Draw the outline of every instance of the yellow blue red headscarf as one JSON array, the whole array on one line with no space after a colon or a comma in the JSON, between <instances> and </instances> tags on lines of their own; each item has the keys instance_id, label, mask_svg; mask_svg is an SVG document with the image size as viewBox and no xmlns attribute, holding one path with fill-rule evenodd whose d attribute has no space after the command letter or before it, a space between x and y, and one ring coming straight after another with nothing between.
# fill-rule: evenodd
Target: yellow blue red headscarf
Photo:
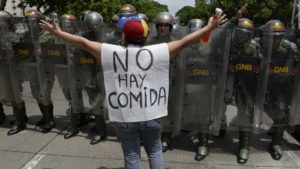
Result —
<instances>
[{"instance_id":1,"label":"yellow blue red headscarf","mask_svg":"<svg viewBox=\"0 0 300 169\"><path fill-rule=\"evenodd\" d=\"M125 37L125 39L130 41L132 42L141 40L146 39L147 35L148 37L149 30L148 26L146 22L140 18L136 17L132 17L128 18L123 18L119 19L118 23L118 27L122 29L124 33Z\"/></svg>"}]
</instances>

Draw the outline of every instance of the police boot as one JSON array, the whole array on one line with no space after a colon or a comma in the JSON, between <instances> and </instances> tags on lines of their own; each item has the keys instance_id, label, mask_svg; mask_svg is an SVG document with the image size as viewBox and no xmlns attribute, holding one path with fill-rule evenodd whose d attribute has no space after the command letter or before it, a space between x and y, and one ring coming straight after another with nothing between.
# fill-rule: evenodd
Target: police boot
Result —
<instances>
[{"instance_id":1,"label":"police boot","mask_svg":"<svg viewBox=\"0 0 300 169\"><path fill-rule=\"evenodd\" d=\"M44 111L45 113L44 106L44 105L39 103L38 105L40 110L42 114L41 120L40 118L35 124L37 127L43 125L45 122L45 116Z\"/></svg>"},{"instance_id":2,"label":"police boot","mask_svg":"<svg viewBox=\"0 0 300 169\"><path fill-rule=\"evenodd\" d=\"M195 154L195 159L196 161L200 161L204 159L205 159L205 158L208 154L208 137L209 135L205 133L200 133L199 131L198 135L199 141L199 145L197 149L196 156Z\"/></svg>"},{"instance_id":3,"label":"police boot","mask_svg":"<svg viewBox=\"0 0 300 169\"><path fill-rule=\"evenodd\" d=\"M68 139L74 136L79 133L79 130L78 125L79 127L80 114L78 113L71 113L71 120L70 125L67 130L67 132L64 136L65 139Z\"/></svg>"},{"instance_id":4,"label":"police boot","mask_svg":"<svg viewBox=\"0 0 300 169\"><path fill-rule=\"evenodd\" d=\"M96 132L94 136L92 138L90 142L91 145L97 144L98 143L104 139L105 139L106 135L106 126L105 121L103 117L104 116L99 115L95 115L95 132Z\"/></svg>"},{"instance_id":5,"label":"police boot","mask_svg":"<svg viewBox=\"0 0 300 169\"><path fill-rule=\"evenodd\" d=\"M90 115L89 114L85 112L81 112L80 114L79 121L79 126L82 127L88 125L88 124L90 121Z\"/></svg>"},{"instance_id":6,"label":"police boot","mask_svg":"<svg viewBox=\"0 0 300 169\"><path fill-rule=\"evenodd\" d=\"M165 152L169 150L171 145L171 137L172 133L168 132L164 132L163 131L161 140L162 148L162 152Z\"/></svg>"},{"instance_id":7,"label":"police boot","mask_svg":"<svg viewBox=\"0 0 300 169\"><path fill-rule=\"evenodd\" d=\"M45 106L46 105L42 105L42 109L41 110L43 115L43 119L40 120L43 120L43 124L37 127L37 130L43 133L47 133L51 131L54 128L55 124L53 112L53 104L52 104Z\"/></svg>"},{"instance_id":8,"label":"police boot","mask_svg":"<svg viewBox=\"0 0 300 169\"><path fill-rule=\"evenodd\" d=\"M271 128L267 131L267 135L272 136L273 130L274 130L272 125Z\"/></svg>"},{"instance_id":9,"label":"police boot","mask_svg":"<svg viewBox=\"0 0 300 169\"><path fill-rule=\"evenodd\" d=\"M224 137L226 134L227 128L227 124L226 120L224 120L226 121L222 120L221 127L221 129L220 129L218 137Z\"/></svg>"},{"instance_id":10,"label":"police boot","mask_svg":"<svg viewBox=\"0 0 300 169\"><path fill-rule=\"evenodd\" d=\"M276 160L280 160L283 154L282 146L281 144L283 136L283 130L280 130L279 127L274 127L274 129L272 135L272 143L270 145L270 153L273 159Z\"/></svg>"},{"instance_id":11,"label":"police boot","mask_svg":"<svg viewBox=\"0 0 300 169\"><path fill-rule=\"evenodd\" d=\"M239 151L237 157L237 162L240 164L245 164L247 162L249 155L249 151L250 141L251 133L247 131L240 131L239 134Z\"/></svg>"},{"instance_id":12,"label":"police boot","mask_svg":"<svg viewBox=\"0 0 300 169\"><path fill-rule=\"evenodd\" d=\"M3 124L6 118L6 115L5 115L2 103L0 103L0 124Z\"/></svg>"},{"instance_id":13,"label":"police boot","mask_svg":"<svg viewBox=\"0 0 300 169\"><path fill-rule=\"evenodd\" d=\"M11 131L8 131L7 135L13 135L25 129L26 127L26 123L28 120L27 116L26 115L25 103L23 101L19 108L16 104L13 104L13 113L15 117L15 121L16 120L14 124L10 130Z\"/></svg>"},{"instance_id":14,"label":"police boot","mask_svg":"<svg viewBox=\"0 0 300 169\"><path fill-rule=\"evenodd\" d=\"M226 110L226 106L225 104L224 108L223 112L224 110L221 121L221 126L218 137L224 137L226 135L227 127L227 118L225 114Z\"/></svg>"}]
</instances>

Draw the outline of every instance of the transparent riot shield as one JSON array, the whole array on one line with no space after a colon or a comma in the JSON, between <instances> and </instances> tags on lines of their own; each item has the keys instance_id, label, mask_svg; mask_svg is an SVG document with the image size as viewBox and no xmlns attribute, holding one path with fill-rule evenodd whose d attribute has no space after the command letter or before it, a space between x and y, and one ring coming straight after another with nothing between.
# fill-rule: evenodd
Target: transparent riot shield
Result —
<instances>
[{"instance_id":1,"label":"transparent riot shield","mask_svg":"<svg viewBox=\"0 0 300 169\"><path fill-rule=\"evenodd\" d=\"M175 24L173 27L172 32L172 36L177 39L180 39L187 34L187 33L186 29L187 30L185 26L182 26L178 24Z\"/></svg>"},{"instance_id":2,"label":"transparent riot shield","mask_svg":"<svg viewBox=\"0 0 300 169\"><path fill-rule=\"evenodd\" d=\"M259 85L263 81L260 81L263 73L265 73L261 69L264 60L260 50L260 45L258 40L253 39L249 39L246 41L243 40L243 37L247 36L251 37L251 32L248 32L237 27L234 27L232 41L230 48L228 69L227 78L227 83L232 84L228 82L233 80L234 85L233 94L230 92L226 93L230 96L227 99L225 96L225 101L228 102L233 96L236 106L236 115L232 116L235 112L229 109L225 114L230 124L229 130L236 130L248 132L253 131L253 127L257 131L260 129L261 119L263 111L263 106L259 109L257 105L261 103L263 95L257 96L261 89ZM242 39L243 43L240 42ZM231 86L227 84L229 87Z\"/></svg>"},{"instance_id":3,"label":"transparent riot shield","mask_svg":"<svg viewBox=\"0 0 300 169\"><path fill-rule=\"evenodd\" d=\"M183 54L183 52L180 52L174 59L170 60L169 79L169 87L168 116L162 118L162 127L163 131L162 135L162 139L170 139L171 136L177 133L180 129L180 124L181 118L180 116L182 108L182 102L181 91L183 87L183 77L180 75L183 71L179 64L182 64ZM146 45L152 45L162 43L167 43L175 40L180 38L181 37L179 36L184 34L186 30L184 28L175 30L177 31L176 37L175 38L175 34L170 33L166 35L162 36L158 34L154 23L148 23L149 27L150 33L147 38L146 43Z\"/></svg>"},{"instance_id":4,"label":"transparent riot shield","mask_svg":"<svg viewBox=\"0 0 300 169\"><path fill-rule=\"evenodd\" d=\"M107 23L102 26L102 36L101 38L104 43L106 43L120 45L122 44L122 33L121 29L117 27L116 23Z\"/></svg>"},{"instance_id":5,"label":"transparent riot shield","mask_svg":"<svg viewBox=\"0 0 300 169\"><path fill-rule=\"evenodd\" d=\"M260 65L260 71L258 78L258 86L255 97L254 107L253 124L253 128L255 133L258 133L259 131L263 126L262 126L264 122L263 116L265 108L267 88L268 88L268 83L270 72L270 65L272 53L273 36L268 32L263 32L263 36L261 46L261 52L263 59Z\"/></svg>"},{"instance_id":6,"label":"transparent riot shield","mask_svg":"<svg viewBox=\"0 0 300 169\"><path fill-rule=\"evenodd\" d=\"M289 115L289 124L288 122L290 132L294 132L295 128L295 125L299 125L300 123L300 115L299 111L300 109L299 105L300 101L300 72L299 74L300 69L300 65L299 63L293 68L292 72L294 77L293 76L294 84L293 89L292 98ZM297 45L294 45L295 49L293 50L292 55L294 55L295 61L297 61L298 63L300 56L299 49ZM297 39L296 37L293 38Z\"/></svg>"},{"instance_id":7,"label":"transparent riot shield","mask_svg":"<svg viewBox=\"0 0 300 169\"><path fill-rule=\"evenodd\" d=\"M182 51L174 59L170 61L170 76L169 99L168 112L168 116L163 118L163 132L170 132L173 135L177 135L182 128L181 123L183 107L184 107L184 81L185 75L184 77L186 58L185 60L186 54L186 53ZM166 42L180 39L185 35L187 34L187 30L186 27L181 26L177 24L173 26L173 28L169 39L158 38L154 36L153 35L157 35L157 31L154 23L150 30L150 32L155 33L151 35L152 40L156 39L157 40L162 40L162 42ZM164 137L164 133L163 133L163 137Z\"/></svg>"},{"instance_id":8,"label":"transparent riot shield","mask_svg":"<svg viewBox=\"0 0 300 169\"><path fill-rule=\"evenodd\" d=\"M222 121L222 117L224 113L224 109L225 103L224 105L225 87L227 74L229 58L229 52L232 34L232 26L234 25L229 24L229 25L223 28L223 30L219 30L217 29L214 33L213 31L210 38L211 44L211 48L212 50L211 55L215 57L216 59L216 64L214 72L217 74L215 78L216 83L215 88L216 86L215 95L215 99L212 106L213 106L213 112L211 132L214 135L219 135L219 132L221 128Z\"/></svg>"},{"instance_id":9,"label":"transparent riot shield","mask_svg":"<svg viewBox=\"0 0 300 169\"><path fill-rule=\"evenodd\" d=\"M148 22L148 27L150 32L149 33L148 38L147 36L147 41L148 41L153 37L157 35L155 23L151 22L149 24Z\"/></svg>"},{"instance_id":10,"label":"transparent riot shield","mask_svg":"<svg viewBox=\"0 0 300 169\"><path fill-rule=\"evenodd\" d=\"M66 63L62 65L60 64L56 65L55 69L57 77L64 94L65 98L70 102L71 106L71 112L75 114L80 114L78 113L84 112L84 105L83 101L82 92L80 88L81 83L83 83L79 78L78 72L77 65L76 63L80 63L80 61L81 61L79 57L75 57L76 54L80 55L79 51L73 46L67 43L66 44L64 43L65 47L66 59ZM77 30L78 32L77 22L65 20L61 22L61 26L62 30L71 33L75 34Z\"/></svg>"},{"instance_id":11,"label":"transparent riot shield","mask_svg":"<svg viewBox=\"0 0 300 169\"><path fill-rule=\"evenodd\" d=\"M14 21L17 29L16 31L18 39L18 41L17 41L12 44L13 46L15 57L17 64L17 68L19 77L21 81L27 81L31 80L30 75L34 76L35 79L39 79L37 77L36 68L34 72L33 72L27 69L28 65L28 64L35 65L34 58L33 50L34 50L32 42L31 34L24 18L24 17L20 18L14 18Z\"/></svg>"},{"instance_id":12,"label":"transparent riot shield","mask_svg":"<svg viewBox=\"0 0 300 169\"><path fill-rule=\"evenodd\" d=\"M94 64L89 65L90 69L91 78L85 88L87 92L89 97L89 101L94 115L100 115L104 117L104 119L107 119L107 107L105 101L105 94L104 79L102 65L96 62L95 57L91 56L95 60ZM91 28L87 27L86 34L88 36L84 36L87 38L91 40L103 43L105 33L107 33L111 31L112 30L107 28L109 28L107 24L102 24L104 25L98 25L94 26Z\"/></svg>"},{"instance_id":13,"label":"transparent riot shield","mask_svg":"<svg viewBox=\"0 0 300 169\"><path fill-rule=\"evenodd\" d=\"M27 23L29 28L29 33L31 36L31 42L33 46L33 53L32 53L34 57L33 59L34 61L33 65L34 69L30 69L28 70L36 72L38 84L35 84L36 82L35 78L31 76L30 80L31 84L31 89L34 96L35 98L36 96L38 100L40 100L43 105L48 105L52 104L51 97L51 92L53 85L54 78L54 74L49 72L52 76L51 81L49 77L47 77L46 72L47 72L51 70L54 70L48 67L46 68L45 58L42 54L41 40L41 36L38 25L38 20L35 18L28 17L26 20ZM29 63L28 67L33 67ZM30 74L34 72L28 72ZM39 89L38 89L34 87L39 87Z\"/></svg>"},{"instance_id":14,"label":"transparent riot shield","mask_svg":"<svg viewBox=\"0 0 300 169\"><path fill-rule=\"evenodd\" d=\"M104 118L107 119L106 114L107 116L107 111L105 103L105 94L104 81L103 72L101 64L97 63L96 59L90 54L86 52L82 51L80 52L84 55L80 56L80 60L87 60L88 62L81 63L81 68L85 67L84 71L85 75L85 77L89 77L88 79L84 78L87 82L85 85L84 89L86 90L89 100L90 107L91 109L91 113L97 118L98 114L100 116L106 117ZM96 23L92 25L85 25L85 29L83 29L83 37L84 37L90 40L99 42L103 43L104 35L107 33L111 32L111 29L108 29L108 25L101 25L102 23Z\"/></svg>"},{"instance_id":15,"label":"transparent riot shield","mask_svg":"<svg viewBox=\"0 0 300 169\"><path fill-rule=\"evenodd\" d=\"M181 51L176 57L171 60L170 59L169 80L169 88L168 115L167 117L163 117L162 124L163 132L166 133L172 133L172 135L175 135L180 131L181 127L181 119L183 107L184 97L184 79L185 57L185 52ZM178 39L181 37L178 35L182 35L186 33L186 29L181 28L183 29L177 30L178 36L174 38L174 34L169 37L168 41L163 41L159 42L153 41L151 42L158 43L169 42L173 39Z\"/></svg>"},{"instance_id":16,"label":"transparent riot shield","mask_svg":"<svg viewBox=\"0 0 300 169\"><path fill-rule=\"evenodd\" d=\"M18 107L18 105L22 105L21 90L21 84L17 71L17 65L16 58L14 54L12 42L18 37L15 36L17 36L15 32L10 31L6 24L7 23L0 22L0 35L1 37L0 42L1 46L0 55L0 59L1 79L0 77L1 88L0 101L9 102L14 102Z\"/></svg>"},{"instance_id":17,"label":"transparent riot shield","mask_svg":"<svg viewBox=\"0 0 300 169\"><path fill-rule=\"evenodd\" d=\"M299 80L298 74L299 66L298 62L299 56L299 51L296 45L292 42L287 39L284 39L285 35L280 36L272 34L270 42L271 46L270 53L269 76L268 76L264 108L267 116L268 117L263 119L263 123L267 124L270 123L268 119L272 119L272 124L271 131L277 132L277 130L283 130L287 128L287 125L294 126L299 123L299 109L298 105L299 97L299 86L298 88ZM292 126L291 131L294 130Z\"/></svg>"},{"instance_id":18,"label":"transparent riot shield","mask_svg":"<svg viewBox=\"0 0 300 169\"><path fill-rule=\"evenodd\" d=\"M227 68L230 39L231 30L227 28L223 30L218 29L210 33L209 42L202 42L185 49L182 55L183 55L182 60L179 60L178 65L179 70L182 70L183 74L177 73L178 77L182 77L184 82L182 90L177 90L182 94L179 94L179 100L183 100L181 112L180 124L180 128L186 130L190 130L208 134L216 130L214 134L218 135L219 130L221 127L221 119L224 100L225 80Z\"/></svg>"},{"instance_id":19,"label":"transparent riot shield","mask_svg":"<svg viewBox=\"0 0 300 169\"><path fill-rule=\"evenodd\" d=\"M55 42L47 44L44 44L42 47L42 55L45 56L45 62L53 64L53 65L58 64L65 64L66 62L66 58L65 45L61 44L56 41Z\"/></svg>"}]
</instances>

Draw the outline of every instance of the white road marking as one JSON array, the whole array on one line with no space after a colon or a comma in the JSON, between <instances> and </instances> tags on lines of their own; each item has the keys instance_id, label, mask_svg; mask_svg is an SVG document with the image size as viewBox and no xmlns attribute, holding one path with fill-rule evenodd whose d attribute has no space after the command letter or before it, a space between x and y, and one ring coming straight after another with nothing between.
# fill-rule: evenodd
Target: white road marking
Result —
<instances>
[{"instance_id":1,"label":"white road marking","mask_svg":"<svg viewBox=\"0 0 300 169\"><path fill-rule=\"evenodd\" d=\"M21 168L24 169L33 169L36 165L37 167L37 165L40 161L41 160L45 157L46 153L44 154L38 154L33 157L24 167Z\"/></svg>"}]
</instances>

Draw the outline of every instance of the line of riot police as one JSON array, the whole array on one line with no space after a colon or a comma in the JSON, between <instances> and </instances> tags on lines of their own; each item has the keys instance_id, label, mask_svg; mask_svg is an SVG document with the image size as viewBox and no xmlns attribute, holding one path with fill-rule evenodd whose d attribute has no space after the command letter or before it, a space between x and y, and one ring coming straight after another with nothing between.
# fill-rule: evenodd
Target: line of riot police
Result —
<instances>
[{"instance_id":1,"label":"line of riot police","mask_svg":"<svg viewBox=\"0 0 300 169\"><path fill-rule=\"evenodd\" d=\"M225 26L217 29L209 34L203 39L199 39L201 43L185 49L170 64L170 78L168 116L162 119L162 144L164 152L172 147L172 137L183 131L192 131L197 133L198 143L195 160L202 161L208 154L208 141L211 135L224 135L227 129L237 130L239 134L239 144L237 156L238 163L243 164L247 162L249 155L251 135L255 132L264 132L267 127L272 139L269 150L273 159L280 160L283 154L282 145L283 133L287 127L299 124L298 105L300 97L299 70L299 50L296 44L286 39L286 27L278 20L271 20L262 26L262 37L254 37L254 22L242 16L246 9L245 5L237 13L235 17L231 18ZM4 123L5 115L2 105L12 105L15 119L14 124L7 135L13 135L25 129L28 118L26 114L25 104L22 98L22 84L25 80L30 82L32 96L36 99L42 115L41 119L36 122L37 130L44 133L50 132L55 126L55 121L51 96L54 81L56 76L65 98L69 102L70 122L65 139L71 138L79 132L80 126L86 124L88 114L92 114L95 120L94 135L91 140L91 144L95 144L106 138L106 123L107 119L104 82L101 65L89 54L50 36L39 28L38 23L41 19L45 19L41 13L34 10L26 11L23 23L14 22L12 15L4 11L0 11L0 75L0 123ZM126 4L112 18L111 24L104 24L100 13L85 10L78 21L72 14L66 14L58 18L57 14L53 13L48 17L54 22L58 22L64 31L82 36L95 41L117 44L123 44L121 30L116 26L119 18L136 16L148 21L147 15L138 14L132 5ZM156 16L154 24L149 23L150 35L146 45L168 42L173 41L204 26L205 22L200 19L191 19L186 27L176 24L173 16L167 12L161 12ZM228 104L236 104L237 114L233 116L231 112L225 111ZM89 99L89 106L84 104L82 93L84 90L87 94ZM24 25L24 30L17 30L15 25ZM270 120L274 122L269 126L265 126Z\"/></svg>"}]
</instances>

